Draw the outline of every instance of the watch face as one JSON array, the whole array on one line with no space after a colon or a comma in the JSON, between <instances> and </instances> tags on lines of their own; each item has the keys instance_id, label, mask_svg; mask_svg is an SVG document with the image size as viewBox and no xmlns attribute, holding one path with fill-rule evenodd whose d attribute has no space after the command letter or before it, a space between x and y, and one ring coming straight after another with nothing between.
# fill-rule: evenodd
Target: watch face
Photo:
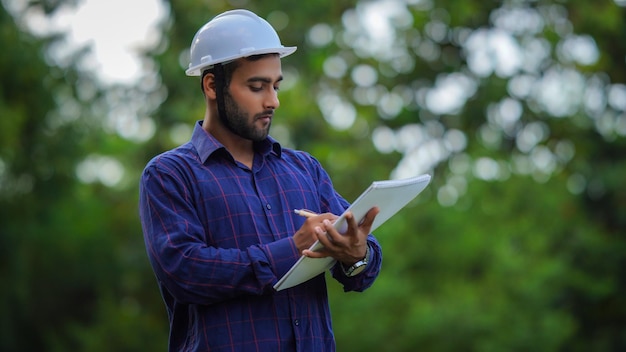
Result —
<instances>
[{"instance_id":1,"label":"watch face","mask_svg":"<svg viewBox=\"0 0 626 352\"><path fill-rule=\"evenodd\" d=\"M350 271L348 276L353 276L357 275L363 271L366 267L367 263L366 263L362 261L357 263L353 266L353 270Z\"/></svg>"}]
</instances>

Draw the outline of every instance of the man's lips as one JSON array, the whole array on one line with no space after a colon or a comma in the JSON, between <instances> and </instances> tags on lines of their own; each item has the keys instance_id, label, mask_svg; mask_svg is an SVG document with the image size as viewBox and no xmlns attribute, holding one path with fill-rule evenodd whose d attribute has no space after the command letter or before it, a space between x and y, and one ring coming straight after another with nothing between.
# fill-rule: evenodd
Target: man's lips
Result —
<instances>
[{"instance_id":1,"label":"man's lips","mask_svg":"<svg viewBox=\"0 0 626 352\"><path fill-rule=\"evenodd\" d=\"M273 116L273 113L264 113L259 115L258 115L256 119L259 120L271 120Z\"/></svg>"}]
</instances>

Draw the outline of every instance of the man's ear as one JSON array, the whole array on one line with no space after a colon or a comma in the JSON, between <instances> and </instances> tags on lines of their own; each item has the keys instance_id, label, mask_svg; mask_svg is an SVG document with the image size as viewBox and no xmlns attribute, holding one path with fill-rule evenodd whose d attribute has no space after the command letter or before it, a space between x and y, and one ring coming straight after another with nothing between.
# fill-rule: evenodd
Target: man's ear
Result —
<instances>
[{"instance_id":1,"label":"man's ear","mask_svg":"<svg viewBox=\"0 0 626 352\"><path fill-rule=\"evenodd\" d=\"M204 93L206 97L213 100L216 99L215 77L213 73L208 73L203 76L202 85Z\"/></svg>"}]
</instances>

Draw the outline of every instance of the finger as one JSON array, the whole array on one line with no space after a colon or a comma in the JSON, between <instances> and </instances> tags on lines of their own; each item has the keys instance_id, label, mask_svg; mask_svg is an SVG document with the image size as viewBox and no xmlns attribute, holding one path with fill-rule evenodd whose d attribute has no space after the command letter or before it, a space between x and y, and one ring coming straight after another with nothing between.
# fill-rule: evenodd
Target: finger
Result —
<instances>
[{"instance_id":1,"label":"finger","mask_svg":"<svg viewBox=\"0 0 626 352\"><path fill-rule=\"evenodd\" d=\"M378 207L372 207L366 214L359 226L368 232L380 210Z\"/></svg>"},{"instance_id":2,"label":"finger","mask_svg":"<svg viewBox=\"0 0 626 352\"><path fill-rule=\"evenodd\" d=\"M347 241L353 241L356 236L357 238L359 231L359 225L358 225L353 213L348 211L345 215L346 226L346 230L342 235L341 233L341 238L346 240Z\"/></svg>"},{"instance_id":3,"label":"finger","mask_svg":"<svg viewBox=\"0 0 626 352\"><path fill-rule=\"evenodd\" d=\"M302 252L302 255L312 258L321 258L328 257L329 255L328 251L324 249L322 249L318 251L312 251L307 249Z\"/></svg>"},{"instance_id":4,"label":"finger","mask_svg":"<svg viewBox=\"0 0 626 352\"><path fill-rule=\"evenodd\" d=\"M329 233L329 230L334 230L331 224L329 229L329 225L331 223L327 220L325 220L322 224L322 226L316 226L315 229L315 233L318 240L325 247L330 247L334 245L333 243L334 241L333 235Z\"/></svg>"},{"instance_id":5,"label":"finger","mask_svg":"<svg viewBox=\"0 0 626 352\"><path fill-rule=\"evenodd\" d=\"M338 217L337 216L331 213L322 213L324 214L319 214L319 215L308 218L309 219L312 221L319 222L321 222L325 220L334 220Z\"/></svg>"},{"instance_id":6,"label":"finger","mask_svg":"<svg viewBox=\"0 0 626 352\"><path fill-rule=\"evenodd\" d=\"M306 218L305 223L305 225L312 226L312 227L317 226L324 221L324 220L329 218L330 217L326 214L323 214L319 215L313 216Z\"/></svg>"},{"instance_id":7,"label":"finger","mask_svg":"<svg viewBox=\"0 0 626 352\"><path fill-rule=\"evenodd\" d=\"M324 225L327 232L327 236L334 247L345 247L350 241L351 236L350 231L343 233L339 232L335 227L333 223L327 222ZM346 221L350 220L347 216ZM355 228L355 234L356 232L356 226Z\"/></svg>"},{"instance_id":8,"label":"finger","mask_svg":"<svg viewBox=\"0 0 626 352\"><path fill-rule=\"evenodd\" d=\"M358 230L358 225L355 218L353 213L351 212L347 212L345 218L348 225L348 230L347 234L353 233L355 235Z\"/></svg>"},{"instance_id":9,"label":"finger","mask_svg":"<svg viewBox=\"0 0 626 352\"><path fill-rule=\"evenodd\" d=\"M314 229L314 237L315 241L319 241L323 246L314 250L306 249L302 251L302 255L313 258L321 258L326 257L330 255L324 240L328 241L324 231L321 227L317 226Z\"/></svg>"}]
</instances>

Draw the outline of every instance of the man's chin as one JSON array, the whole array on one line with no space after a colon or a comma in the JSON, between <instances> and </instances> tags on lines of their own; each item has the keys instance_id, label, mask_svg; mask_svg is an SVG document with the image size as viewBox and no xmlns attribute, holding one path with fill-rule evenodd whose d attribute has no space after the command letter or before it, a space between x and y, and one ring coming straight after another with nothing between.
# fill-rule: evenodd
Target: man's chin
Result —
<instances>
[{"instance_id":1,"label":"man's chin","mask_svg":"<svg viewBox=\"0 0 626 352\"><path fill-rule=\"evenodd\" d=\"M263 132L264 133L256 133L251 139L255 142L261 142L267 139L267 138L269 134L269 128L268 130Z\"/></svg>"}]
</instances>

